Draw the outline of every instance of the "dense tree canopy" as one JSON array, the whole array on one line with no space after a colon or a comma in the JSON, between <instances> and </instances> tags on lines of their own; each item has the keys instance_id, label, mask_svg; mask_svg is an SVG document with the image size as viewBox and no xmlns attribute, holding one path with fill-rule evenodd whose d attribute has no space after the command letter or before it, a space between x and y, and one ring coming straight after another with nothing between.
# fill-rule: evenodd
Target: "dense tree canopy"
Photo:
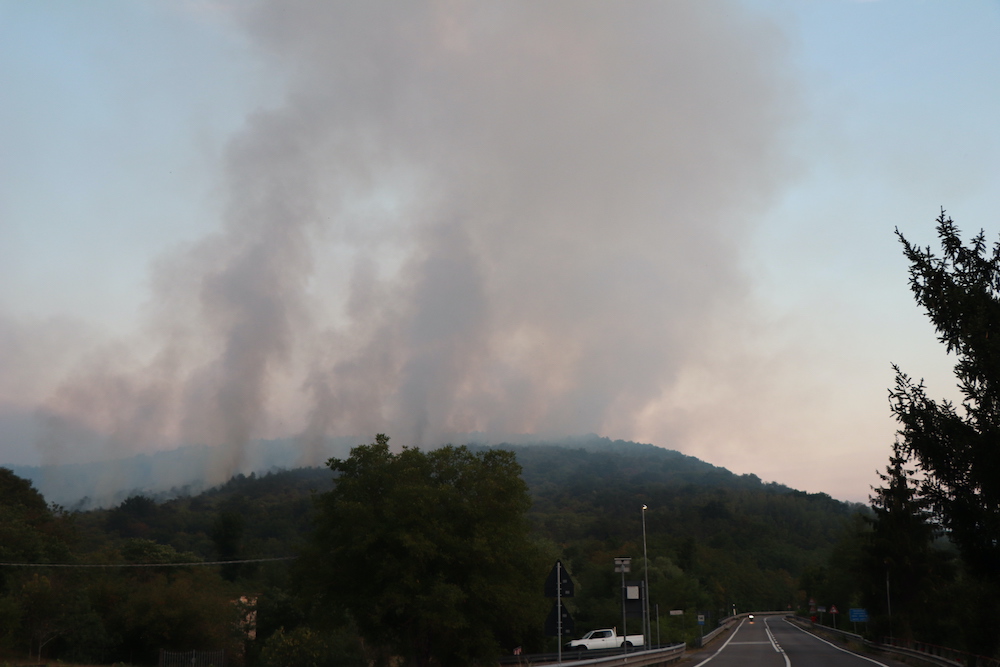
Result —
<instances>
[{"instance_id":1,"label":"dense tree canopy","mask_svg":"<svg viewBox=\"0 0 1000 667\"><path fill-rule=\"evenodd\" d=\"M0 562L56 562L66 557L69 549L66 525L47 505L42 495L35 490L30 482L17 476L9 469L0 467ZM5 593L8 586L8 571L0 568L0 594Z\"/></svg>"},{"instance_id":2,"label":"dense tree canopy","mask_svg":"<svg viewBox=\"0 0 1000 667\"><path fill-rule=\"evenodd\" d=\"M959 407L949 400L936 401L928 396L924 382L915 382L898 367L896 384L890 395L892 409L901 426L899 454L915 461L921 479L919 494L932 511L932 517L958 548L969 578L976 580L965 606L975 610L965 627L967 647L977 652L992 653L999 640L993 627L1000 604L1000 378L1000 242L989 247L982 231L965 246L953 221L942 211L936 223L942 254L912 244L896 230L910 264L910 285L918 304L926 311L948 353L956 355L955 375L962 399Z\"/></svg>"},{"instance_id":3,"label":"dense tree canopy","mask_svg":"<svg viewBox=\"0 0 1000 667\"><path fill-rule=\"evenodd\" d=\"M934 643L955 645L954 625L941 620L955 618L955 614L944 613L953 603L948 600L953 592L952 552L936 542L938 531L928 506L928 500L920 493L919 482L913 477L917 470L898 441L885 471L879 475L885 485L877 488L871 499L873 514L869 521L871 528L862 551L856 578L861 587L861 602L869 609L873 625L880 634Z\"/></svg>"},{"instance_id":4,"label":"dense tree canopy","mask_svg":"<svg viewBox=\"0 0 1000 667\"><path fill-rule=\"evenodd\" d=\"M470 665L496 658L501 649L519 645L539 634L547 607L539 594L546 569L536 556L525 514L532 503L513 452L492 450L474 453L465 447L446 447L428 452L405 448L398 454L390 451L387 436L379 435L373 444L354 448L347 460L331 459L328 466L339 475L334 489L320 498L315 545L320 584L328 599L347 608L368 642L385 647L416 664Z\"/></svg>"},{"instance_id":5,"label":"dense tree canopy","mask_svg":"<svg viewBox=\"0 0 1000 667\"><path fill-rule=\"evenodd\" d=\"M982 232L965 247L953 221L943 212L936 222L943 253L938 257L928 248L915 247L899 234L910 268L910 284L917 301L925 310L947 351L957 356L955 372L963 399L960 410L951 401L935 401L927 395L923 382L916 383L898 368L895 389L891 392L892 408L901 426L900 433L905 451L914 456L925 478L921 489L968 563L978 574L1000 573L1000 387L1000 242L989 249Z\"/></svg>"}]
</instances>

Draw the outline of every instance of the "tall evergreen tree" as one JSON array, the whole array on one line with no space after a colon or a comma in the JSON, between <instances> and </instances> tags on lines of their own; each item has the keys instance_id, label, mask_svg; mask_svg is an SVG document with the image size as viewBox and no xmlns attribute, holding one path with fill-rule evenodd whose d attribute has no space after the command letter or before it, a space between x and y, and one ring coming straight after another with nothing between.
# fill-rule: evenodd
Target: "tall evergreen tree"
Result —
<instances>
[{"instance_id":1,"label":"tall evergreen tree","mask_svg":"<svg viewBox=\"0 0 1000 667\"><path fill-rule=\"evenodd\" d=\"M902 450L913 457L923 475L921 490L939 521L959 549L969 571L983 582L983 602L991 608L979 610L978 618L995 620L1000 579L1000 242L989 248L982 231L966 247L954 222L942 211L936 222L942 251L940 256L910 243L896 230L910 264L910 285L918 304L924 308L948 352L957 356L955 372L962 397L960 408L948 400L936 401L928 397L923 381L916 383L897 367L896 387L890 392L891 407L900 425ZM996 632L983 627L972 643L977 651L993 650L998 642Z\"/></svg>"},{"instance_id":2,"label":"tall evergreen tree","mask_svg":"<svg viewBox=\"0 0 1000 667\"><path fill-rule=\"evenodd\" d=\"M878 473L885 486L877 488L870 500L873 512L870 540L866 553L865 606L880 611L875 619L882 633L909 639L925 637L923 623L931 607L935 589L935 579L943 574L944 558L932 547L936 531L926 498L920 496L918 483L913 477L916 471L909 456L897 441L885 473Z\"/></svg>"}]
</instances>

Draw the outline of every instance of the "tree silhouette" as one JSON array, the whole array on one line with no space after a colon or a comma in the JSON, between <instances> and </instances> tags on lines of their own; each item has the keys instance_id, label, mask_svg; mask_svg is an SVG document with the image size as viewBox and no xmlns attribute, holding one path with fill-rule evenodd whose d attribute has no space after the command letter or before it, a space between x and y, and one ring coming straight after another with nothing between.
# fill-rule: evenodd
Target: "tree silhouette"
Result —
<instances>
[{"instance_id":1,"label":"tree silhouette","mask_svg":"<svg viewBox=\"0 0 1000 667\"><path fill-rule=\"evenodd\" d=\"M982 603L988 607L975 616L984 623L973 641L973 649L990 652L997 644L997 634L985 626L996 619L998 583L1000 579L1000 242L989 248L982 231L966 246L952 220L943 210L937 220L937 230L942 249L940 256L910 243L896 230L910 264L910 285L918 304L923 307L948 353L956 355L955 373L962 399L960 408L948 400L936 401L928 397L923 381L915 382L896 366L896 386L890 393L891 407L900 425L901 451L914 458L923 477L920 492L928 501L935 516L957 546L970 572L982 581Z\"/></svg>"}]
</instances>

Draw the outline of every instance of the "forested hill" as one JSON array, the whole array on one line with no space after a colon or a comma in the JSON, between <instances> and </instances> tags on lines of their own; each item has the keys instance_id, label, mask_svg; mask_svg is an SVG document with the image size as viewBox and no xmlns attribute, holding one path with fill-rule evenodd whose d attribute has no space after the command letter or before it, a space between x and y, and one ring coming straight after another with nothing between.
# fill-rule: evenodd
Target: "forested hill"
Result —
<instances>
[{"instance_id":1,"label":"forested hill","mask_svg":"<svg viewBox=\"0 0 1000 667\"><path fill-rule=\"evenodd\" d=\"M801 575L822 570L860 506L839 502L824 494L808 494L728 471L674 451L628 442L612 442L595 436L550 443L497 445L516 453L530 496L526 530L535 552L522 563L530 591L537 591L540 615L535 634L518 640L533 650L551 649L540 632L544 615L543 581L557 558L570 570L577 592L568 603L579 631L620 624L620 575L614 572L615 557L633 558L632 579L648 576L651 605L665 612L659 627L663 641L695 640L699 631L692 618L705 613L709 626L733 610L799 608L807 602ZM297 642L302 636L283 639L280 631L305 633L332 623L304 580L310 570L295 559L170 570L44 570L44 575L25 569L0 571L0 609L28 609L35 595L51 589L63 603L24 634L0 629L0 648L48 642L51 623L61 624L58 637L46 645L53 655L119 660L141 655L152 662L162 646L195 647L226 642L232 627L225 613L233 599L248 596L258 599L257 640L246 648L248 658L273 642ZM0 514L0 535L22 537L0 541L5 563L183 563L296 557L307 553L318 512L316 496L334 489L334 472L316 467L237 476L217 488L164 501L138 492L106 509L64 512L44 510L45 500L24 480L1 468L0 507L25 509ZM678 617L667 610L684 610Z\"/></svg>"},{"instance_id":2,"label":"forested hill","mask_svg":"<svg viewBox=\"0 0 1000 667\"><path fill-rule=\"evenodd\" d=\"M853 516L868 510L866 506L838 501L825 494L810 494L760 480L756 475L738 475L681 453L649 445L603 439L595 436L552 445L505 445L516 453L533 498L531 517L538 533L558 544L571 561L574 575L591 587L612 589L610 564L614 556L641 556L642 506L647 504L646 521L647 546L654 573L650 589L673 607L719 612L732 606L780 609L801 605L798 577L806 571L824 565ZM584 620L594 622L614 609L614 600L608 597L600 604L579 600Z\"/></svg>"},{"instance_id":3,"label":"forested hill","mask_svg":"<svg viewBox=\"0 0 1000 667\"><path fill-rule=\"evenodd\" d=\"M646 527L650 557L659 559L664 581L685 588L686 595L674 594L675 604L686 598L688 606L719 610L737 601L760 608L794 605L798 578L808 568L825 563L849 518L864 507L835 500L825 494L810 494L762 481L754 475L738 475L690 456L650 445L587 436L552 442L495 445L515 452L533 501L529 517L537 538L551 545L553 557L563 557L585 583L592 571L599 576L591 585L607 591L610 559L618 555L641 556L642 506L647 504ZM109 510L83 513L77 517L81 525L98 523L122 537L148 537L209 560L220 556L261 557L284 556L298 549L311 525L312 493L328 491L332 484L332 473L324 468L305 468L259 475L239 475L223 486L195 495L157 503L135 496ZM224 522L240 516L239 540L227 546L219 542ZM487 448L471 444L473 451Z\"/></svg>"},{"instance_id":4,"label":"forested hill","mask_svg":"<svg viewBox=\"0 0 1000 667\"><path fill-rule=\"evenodd\" d=\"M524 470L523 477L533 490L541 490L548 487L570 485L583 479L600 485L611 478L619 482L624 480L631 484L657 483L674 485L719 486L759 488L762 481L755 475L738 476L728 470L676 451L652 445L588 435L555 441L524 444L503 444L498 446L516 452L519 462Z\"/></svg>"},{"instance_id":5,"label":"forested hill","mask_svg":"<svg viewBox=\"0 0 1000 667\"><path fill-rule=\"evenodd\" d=\"M738 523L766 535L780 535L805 549L827 549L840 529L841 521L867 506L838 501L823 493L809 494L775 483L764 483L754 474L739 475L679 452L645 444L588 436L559 442L499 446L515 452L534 501L533 514L554 538L562 534L560 517L574 516L573 525L580 529L587 524L597 537L625 536L641 518L641 506L649 506L649 520L666 521L687 536L725 540L717 531L739 517Z\"/></svg>"},{"instance_id":6,"label":"forested hill","mask_svg":"<svg viewBox=\"0 0 1000 667\"><path fill-rule=\"evenodd\" d=\"M720 552L739 551L739 559L753 559L754 566L798 576L808 566L826 559L846 519L863 506L836 501L825 494L808 494L761 480L754 475L739 475L681 453L650 445L586 436L552 442L496 445L515 452L533 500L530 518L538 536L560 546L599 541L611 548L626 548L641 537L642 505L648 505L646 517L650 543L690 571L697 556L704 565L716 551L716 560L731 561ZM77 514L81 524L100 523L125 537L151 538L210 559L216 556L210 537L213 523L222 515L240 514L246 521L240 547L242 556L282 556L296 548L308 527L312 508L310 494L331 489L332 473L324 468L305 468L235 477L225 485L201 493L168 500L138 490L112 508Z\"/></svg>"}]
</instances>

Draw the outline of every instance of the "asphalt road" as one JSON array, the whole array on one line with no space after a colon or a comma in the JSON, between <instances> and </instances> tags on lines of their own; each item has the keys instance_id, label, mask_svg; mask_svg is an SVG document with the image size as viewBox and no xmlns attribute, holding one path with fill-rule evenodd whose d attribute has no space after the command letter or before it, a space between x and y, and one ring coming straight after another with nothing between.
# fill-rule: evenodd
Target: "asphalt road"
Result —
<instances>
[{"instance_id":1,"label":"asphalt road","mask_svg":"<svg viewBox=\"0 0 1000 667\"><path fill-rule=\"evenodd\" d=\"M719 640L707 649L690 656L682 662L685 667L744 667L751 665L757 667L905 667L902 663L855 654L811 634L780 617L758 617L753 621L743 620L727 638Z\"/></svg>"}]
</instances>

